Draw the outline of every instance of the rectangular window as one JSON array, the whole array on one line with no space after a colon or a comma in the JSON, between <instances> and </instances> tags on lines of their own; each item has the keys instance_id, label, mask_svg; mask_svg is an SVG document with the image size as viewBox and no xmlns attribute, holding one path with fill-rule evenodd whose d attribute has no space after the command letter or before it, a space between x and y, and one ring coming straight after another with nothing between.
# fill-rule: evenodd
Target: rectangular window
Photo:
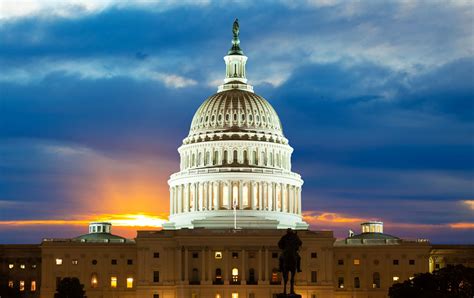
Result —
<instances>
[{"instance_id":1,"label":"rectangular window","mask_svg":"<svg viewBox=\"0 0 474 298\"><path fill-rule=\"evenodd\" d=\"M133 284L134 280L133 277L128 277L126 281L127 281L126 286L127 284L127 288L133 288Z\"/></svg>"},{"instance_id":2,"label":"rectangular window","mask_svg":"<svg viewBox=\"0 0 474 298\"><path fill-rule=\"evenodd\" d=\"M160 298L159 294L153 294L153 298Z\"/></svg>"},{"instance_id":3,"label":"rectangular window","mask_svg":"<svg viewBox=\"0 0 474 298\"><path fill-rule=\"evenodd\" d=\"M393 265L399 265L399 260L398 259L394 259L393 261Z\"/></svg>"},{"instance_id":4,"label":"rectangular window","mask_svg":"<svg viewBox=\"0 0 474 298\"><path fill-rule=\"evenodd\" d=\"M393 276L393 281L395 282L399 281L399 277L397 276Z\"/></svg>"},{"instance_id":5,"label":"rectangular window","mask_svg":"<svg viewBox=\"0 0 474 298\"><path fill-rule=\"evenodd\" d=\"M34 280L31 281L31 286L30 288L31 292L35 292L36 290L36 281Z\"/></svg>"},{"instance_id":6,"label":"rectangular window","mask_svg":"<svg viewBox=\"0 0 474 298\"><path fill-rule=\"evenodd\" d=\"M20 267L21 269L25 269L25 264L21 264Z\"/></svg>"},{"instance_id":7,"label":"rectangular window","mask_svg":"<svg viewBox=\"0 0 474 298\"><path fill-rule=\"evenodd\" d=\"M218 251L216 251L215 254L215 259L222 259L222 252Z\"/></svg>"},{"instance_id":8,"label":"rectangular window","mask_svg":"<svg viewBox=\"0 0 474 298\"><path fill-rule=\"evenodd\" d=\"M112 259L111 262L112 265L117 265L117 260L116 259Z\"/></svg>"},{"instance_id":9,"label":"rectangular window","mask_svg":"<svg viewBox=\"0 0 474 298\"><path fill-rule=\"evenodd\" d=\"M8 287L13 288L14 286L14 282L15 281L11 280L9 281L8 282Z\"/></svg>"},{"instance_id":10,"label":"rectangular window","mask_svg":"<svg viewBox=\"0 0 474 298\"><path fill-rule=\"evenodd\" d=\"M239 294L237 293L232 293L232 298L239 298Z\"/></svg>"},{"instance_id":11,"label":"rectangular window","mask_svg":"<svg viewBox=\"0 0 474 298\"><path fill-rule=\"evenodd\" d=\"M19 291L25 291L25 281L20 281L19 284Z\"/></svg>"},{"instance_id":12,"label":"rectangular window","mask_svg":"<svg viewBox=\"0 0 474 298\"><path fill-rule=\"evenodd\" d=\"M278 258L278 253L276 252L272 252L272 258Z\"/></svg>"},{"instance_id":13,"label":"rectangular window","mask_svg":"<svg viewBox=\"0 0 474 298\"><path fill-rule=\"evenodd\" d=\"M316 298L317 297L316 294L311 294L311 298Z\"/></svg>"},{"instance_id":14,"label":"rectangular window","mask_svg":"<svg viewBox=\"0 0 474 298\"><path fill-rule=\"evenodd\" d=\"M154 271L153 274L153 282L159 282L160 280L160 276L159 271Z\"/></svg>"},{"instance_id":15,"label":"rectangular window","mask_svg":"<svg viewBox=\"0 0 474 298\"><path fill-rule=\"evenodd\" d=\"M338 288L342 288L340 289L344 288L344 279L343 277L339 277L338 280Z\"/></svg>"},{"instance_id":16,"label":"rectangular window","mask_svg":"<svg viewBox=\"0 0 474 298\"><path fill-rule=\"evenodd\" d=\"M198 258L199 256L198 252L193 252L192 254L192 258Z\"/></svg>"},{"instance_id":17,"label":"rectangular window","mask_svg":"<svg viewBox=\"0 0 474 298\"><path fill-rule=\"evenodd\" d=\"M409 259L409 265L415 265L415 260L411 259L410 261Z\"/></svg>"},{"instance_id":18,"label":"rectangular window","mask_svg":"<svg viewBox=\"0 0 474 298\"><path fill-rule=\"evenodd\" d=\"M78 261L79 260L76 259L72 260L72 264L75 265L79 264L78 263Z\"/></svg>"},{"instance_id":19,"label":"rectangular window","mask_svg":"<svg viewBox=\"0 0 474 298\"><path fill-rule=\"evenodd\" d=\"M312 283L316 283L317 281L317 271L311 271L311 281Z\"/></svg>"},{"instance_id":20,"label":"rectangular window","mask_svg":"<svg viewBox=\"0 0 474 298\"><path fill-rule=\"evenodd\" d=\"M339 259L338 261L338 265L344 265L344 260L343 259Z\"/></svg>"},{"instance_id":21,"label":"rectangular window","mask_svg":"<svg viewBox=\"0 0 474 298\"><path fill-rule=\"evenodd\" d=\"M238 259L238 252L232 252L232 258L234 259Z\"/></svg>"},{"instance_id":22,"label":"rectangular window","mask_svg":"<svg viewBox=\"0 0 474 298\"><path fill-rule=\"evenodd\" d=\"M110 279L110 284L111 288L116 288L117 286L117 278L116 276L112 276Z\"/></svg>"},{"instance_id":23,"label":"rectangular window","mask_svg":"<svg viewBox=\"0 0 474 298\"><path fill-rule=\"evenodd\" d=\"M57 266L58 265L62 265L63 260L60 258L56 258L55 262Z\"/></svg>"},{"instance_id":24,"label":"rectangular window","mask_svg":"<svg viewBox=\"0 0 474 298\"><path fill-rule=\"evenodd\" d=\"M127 265L133 265L133 260L132 259L128 259L127 261Z\"/></svg>"},{"instance_id":25,"label":"rectangular window","mask_svg":"<svg viewBox=\"0 0 474 298\"><path fill-rule=\"evenodd\" d=\"M360 279L359 277L355 277L354 280L354 288L360 288Z\"/></svg>"},{"instance_id":26,"label":"rectangular window","mask_svg":"<svg viewBox=\"0 0 474 298\"><path fill-rule=\"evenodd\" d=\"M9 270L10 269L13 269L14 267L14 263L13 265L12 263L8 265Z\"/></svg>"},{"instance_id":27,"label":"rectangular window","mask_svg":"<svg viewBox=\"0 0 474 298\"><path fill-rule=\"evenodd\" d=\"M360 264L360 260L358 259L354 259L353 263L355 264L353 265L359 265Z\"/></svg>"},{"instance_id":28,"label":"rectangular window","mask_svg":"<svg viewBox=\"0 0 474 298\"><path fill-rule=\"evenodd\" d=\"M435 264L435 269L439 269L440 268L440 264Z\"/></svg>"},{"instance_id":29,"label":"rectangular window","mask_svg":"<svg viewBox=\"0 0 474 298\"><path fill-rule=\"evenodd\" d=\"M153 258L160 258L160 253L158 252L154 252L153 254Z\"/></svg>"},{"instance_id":30,"label":"rectangular window","mask_svg":"<svg viewBox=\"0 0 474 298\"><path fill-rule=\"evenodd\" d=\"M317 258L317 252L312 252L311 254L311 258Z\"/></svg>"}]
</instances>

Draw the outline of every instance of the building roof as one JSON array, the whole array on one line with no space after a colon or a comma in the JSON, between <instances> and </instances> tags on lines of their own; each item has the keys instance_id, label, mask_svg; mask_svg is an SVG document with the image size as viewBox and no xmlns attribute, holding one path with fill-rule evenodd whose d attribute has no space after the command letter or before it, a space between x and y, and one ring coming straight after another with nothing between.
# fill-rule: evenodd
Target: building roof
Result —
<instances>
[{"instance_id":1,"label":"building roof","mask_svg":"<svg viewBox=\"0 0 474 298\"><path fill-rule=\"evenodd\" d=\"M244 139L249 137L248 132L259 138L256 134L260 134L260 138L264 137L271 141L279 143L283 143L288 142L284 137L280 120L276 112L267 100L260 96L254 93L238 89L233 89L216 93L206 99L196 112L193 118L189 134L183 143L190 143L220 139L225 139L224 134L231 138Z\"/></svg>"},{"instance_id":2,"label":"building roof","mask_svg":"<svg viewBox=\"0 0 474 298\"><path fill-rule=\"evenodd\" d=\"M73 238L74 241L89 242L129 242L130 240L120 236L111 234L112 233L89 233Z\"/></svg>"},{"instance_id":3,"label":"building roof","mask_svg":"<svg viewBox=\"0 0 474 298\"><path fill-rule=\"evenodd\" d=\"M374 232L365 232L367 233L363 233L355 235L351 237L345 238L348 239L372 239L387 240L385 239L394 240L399 240L400 238L387 234Z\"/></svg>"}]
</instances>

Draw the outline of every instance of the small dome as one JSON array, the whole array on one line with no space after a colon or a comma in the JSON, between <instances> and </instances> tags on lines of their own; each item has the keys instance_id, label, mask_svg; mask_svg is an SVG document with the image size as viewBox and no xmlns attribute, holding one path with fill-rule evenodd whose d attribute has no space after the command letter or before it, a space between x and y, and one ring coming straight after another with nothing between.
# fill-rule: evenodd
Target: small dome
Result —
<instances>
[{"instance_id":1,"label":"small dome","mask_svg":"<svg viewBox=\"0 0 474 298\"><path fill-rule=\"evenodd\" d=\"M219 138L224 139L229 136L233 138L242 139L249 136L244 133L252 133L256 136L268 138L275 142L287 143L287 141L284 137L279 117L269 102L262 97L251 92L236 89L216 93L208 98L204 102L198 109L193 118L189 134L183 143L191 143Z\"/></svg>"}]
</instances>

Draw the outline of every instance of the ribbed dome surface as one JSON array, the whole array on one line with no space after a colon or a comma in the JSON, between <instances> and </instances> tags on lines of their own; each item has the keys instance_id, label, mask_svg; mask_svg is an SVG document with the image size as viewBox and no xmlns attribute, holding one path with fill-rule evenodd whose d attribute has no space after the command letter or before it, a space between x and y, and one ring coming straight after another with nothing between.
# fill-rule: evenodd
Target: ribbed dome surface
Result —
<instances>
[{"instance_id":1,"label":"ribbed dome surface","mask_svg":"<svg viewBox=\"0 0 474 298\"><path fill-rule=\"evenodd\" d=\"M272 106L263 98L251 92L236 89L217 93L209 97L198 109L193 118L189 135L188 137L208 133L227 132L261 132L276 136L283 137L282 127L278 116Z\"/></svg>"}]
</instances>

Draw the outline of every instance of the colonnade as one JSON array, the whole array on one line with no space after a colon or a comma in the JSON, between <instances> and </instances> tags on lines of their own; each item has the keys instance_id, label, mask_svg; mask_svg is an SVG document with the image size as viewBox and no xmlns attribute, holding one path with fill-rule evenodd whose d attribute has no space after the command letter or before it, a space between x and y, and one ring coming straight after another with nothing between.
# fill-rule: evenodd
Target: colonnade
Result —
<instances>
[{"instance_id":1,"label":"colonnade","mask_svg":"<svg viewBox=\"0 0 474 298\"><path fill-rule=\"evenodd\" d=\"M240 164L249 166L272 167L281 168L287 170L291 170L291 149L258 147L233 148L216 147L212 148L202 148L196 147L181 151L181 170L192 168L215 166L224 166L228 164Z\"/></svg>"},{"instance_id":2,"label":"colonnade","mask_svg":"<svg viewBox=\"0 0 474 298\"><path fill-rule=\"evenodd\" d=\"M177 264L177 282L189 283L193 269L197 269L199 273L199 280L201 284L208 284L213 282L216 278L216 269L220 269L222 273L222 280L224 284L230 284L232 277L232 269L235 267L231 265L231 252L239 252L240 266L236 266L239 272L238 279L241 284L245 284L249 276L249 269L256 271L255 280L259 284L268 284L271 280L271 274L273 273L271 258L271 254L276 248L263 246L257 249L245 250L247 249L225 249L221 251L222 255L223 263L218 265L214 260L215 249L205 248L198 250L194 248L182 247L176 248ZM193 252L199 253L201 260L201 266L197 268L191 268L189 260ZM258 260L257 266L251 268L248 263L248 254L253 253Z\"/></svg>"},{"instance_id":3,"label":"colonnade","mask_svg":"<svg viewBox=\"0 0 474 298\"><path fill-rule=\"evenodd\" d=\"M208 181L189 183L177 185L170 187L170 215L187 212L191 212L213 210L230 210L234 208L241 210L259 210L283 212L297 214L301 215L301 186L283 183L274 182L238 181Z\"/></svg>"}]
</instances>

